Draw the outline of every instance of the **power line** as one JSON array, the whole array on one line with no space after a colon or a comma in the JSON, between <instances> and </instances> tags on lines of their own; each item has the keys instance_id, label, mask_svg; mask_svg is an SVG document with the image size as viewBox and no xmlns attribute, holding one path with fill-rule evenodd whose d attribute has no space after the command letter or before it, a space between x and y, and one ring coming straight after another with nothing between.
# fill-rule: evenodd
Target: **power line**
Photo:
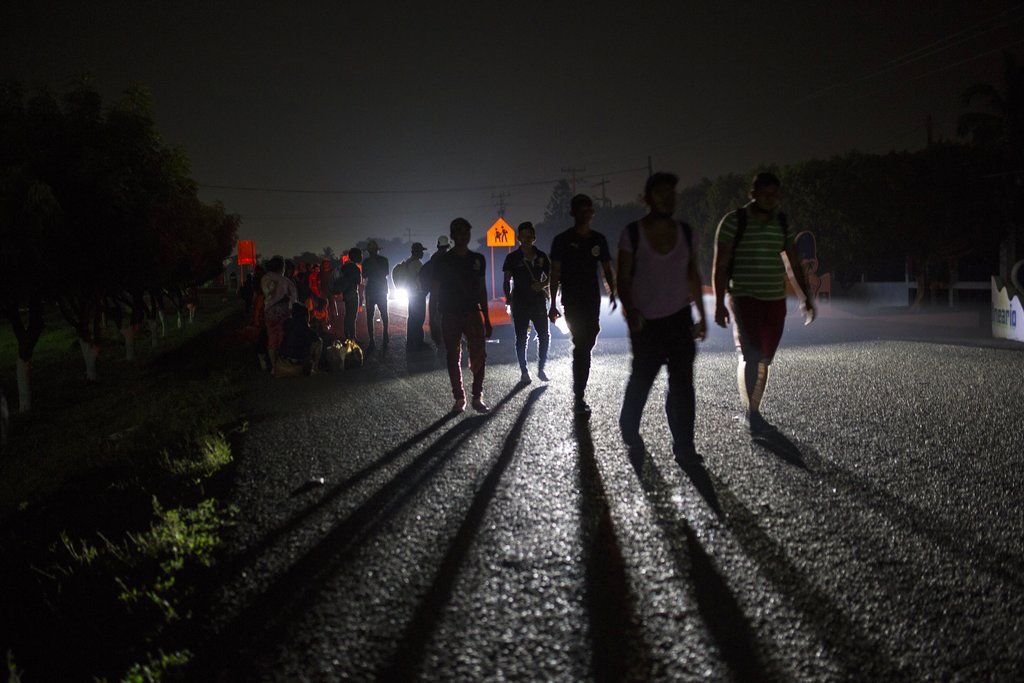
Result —
<instances>
[{"instance_id":1,"label":"power line","mask_svg":"<svg viewBox=\"0 0 1024 683\"><path fill-rule=\"evenodd\" d=\"M577 172L582 172L586 170L584 167L570 167L568 168L563 168L560 170L564 173L570 173L572 178L571 183L572 194L575 195L576 193L576 184L577 178L576 176Z\"/></svg>"},{"instance_id":2,"label":"power line","mask_svg":"<svg viewBox=\"0 0 1024 683\"><path fill-rule=\"evenodd\" d=\"M567 178L552 179L511 183L497 185L454 188L420 189L403 189L397 188L366 190L293 188L222 185L199 183L199 187L211 189L222 189L251 192L309 194L371 195L392 194L422 194L500 190L511 188L536 186L553 184ZM618 169L597 174L575 177L578 181L605 176L635 172L646 169L638 167L634 168ZM586 169L575 169L580 172Z\"/></svg>"},{"instance_id":3,"label":"power line","mask_svg":"<svg viewBox=\"0 0 1024 683\"><path fill-rule=\"evenodd\" d=\"M388 189L321 189L266 187L225 185L198 183L201 188L253 192L307 194L330 195L379 195L402 194L435 194L459 192L501 190L505 188L526 187L557 183L561 178L481 186L403 189L392 188Z\"/></svg>"},{"instance_id":4,"label":"power line","mask_svg":"<svg viewBox=\"0 0 1024 683\"><path fill-rule=\"evenodd\" d=\"M796 103L802 103L819 97L831 91L860 83L893 71L944 51L985 34L985 33L1005 27L1024 19L1023 15L1006 23L988 28L980 32L957 41L929 51L924 52L913 57L902 59L898 58L888 65L880 69L853 79L831 84L794 101Z\"/></svg>"},{"instance_id":5,"label":"power line","mask_svg":"<svg viewBox=\"0 0 1024 683\"><path fill-rule=\"evenodd\" d=\"M892 59L889 63L891 64L911 57L918 53L929 50L947 41L973 31L996 19L1013 12L1024 7L1024 2L1009 8L965 29L939 39L933 42ZM1018 19L1012 21L1020 20Z\"/></svg>"},{"instance_id":6,"label":"power line","mask_svg":"<svg viewBox=\"0 0 1024 683\"><path fill-rule=\"evenodd\" d=\"M1024 43L1024 38L1004 45L945 66L934 69L904 80L898 83L894 84L849 98L848 101L854 101L858 100L888 91L894 88L899 88L907 84L935 74L985 57L995 53L1000 52Z\"/></svg>"}]
</instances>

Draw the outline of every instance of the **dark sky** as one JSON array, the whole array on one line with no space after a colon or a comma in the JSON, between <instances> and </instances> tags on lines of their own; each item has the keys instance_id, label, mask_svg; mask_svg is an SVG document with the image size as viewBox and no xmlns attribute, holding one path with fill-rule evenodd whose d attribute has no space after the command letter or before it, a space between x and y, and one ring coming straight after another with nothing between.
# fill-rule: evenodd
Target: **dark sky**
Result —
<instances>
[{"instance_id":1,"label":"dark sky","mask_svg":"<svg viewBox=\"0 0 1024 683\"><path fill-rule=\"evenodd\" d=\"M650 154L656 168L678 172L684 183L769 162L786 163L858 149L875 153L923 145L925 116L933 114L938 134L952 135L962 89L975 82L999 80L1004 45L1020 56L1024 40L1024 6L1005 1L925 2L675 2L616 4L542 2L326 3L6 2L0 10L0 75L59 87L74 72L89 71L110 98L134 81L152 89L159 127L167 141L187 148L196 180L207 185L349 191L478 188L454 192L359 194L251 192L203 187L202 196L244 216L241 237L255 239L261 254L347 248L366 236L412 235L430 245L456 215L464 215L482 232L497 216L492 194L506 189L509 221L540 220L552 185L566 166L586 167L581 189L608 173L607 195L616 203L635 198L647 173L643 169Z\"/></svg>"}]
</instances>

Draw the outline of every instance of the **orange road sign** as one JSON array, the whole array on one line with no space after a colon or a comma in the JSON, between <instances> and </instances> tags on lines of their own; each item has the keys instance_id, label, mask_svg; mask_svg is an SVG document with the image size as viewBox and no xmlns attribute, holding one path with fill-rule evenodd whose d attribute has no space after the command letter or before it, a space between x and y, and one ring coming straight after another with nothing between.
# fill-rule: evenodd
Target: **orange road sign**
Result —
<instances>
[{"instance_id":1,"label":"orange road sign","mask_svg":"<svg viewBox=\"0 0 1024 683\"><path fill-rule=\"evenodd\" d=\"M487 230L487 247L514 247L516 244L516 237L515 232L511 225L502 218L500 218Z\"/></svg>"}]
</instances>

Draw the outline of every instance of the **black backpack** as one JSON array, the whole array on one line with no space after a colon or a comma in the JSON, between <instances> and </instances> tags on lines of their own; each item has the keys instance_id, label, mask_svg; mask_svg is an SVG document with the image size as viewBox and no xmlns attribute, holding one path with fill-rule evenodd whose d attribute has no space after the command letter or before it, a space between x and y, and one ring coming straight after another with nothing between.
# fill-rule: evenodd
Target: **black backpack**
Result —
<instances>
[{"instance_id":1,"label":"black backpack","mask_svg":"<svg viewBox=\"0 0 1024 683\"><path fill-rule=\"evenodd\" d=\"M627 230L630 243L634 257L630 275L635 274L636 264L636 256L639 240L639 221L635 221L627 225ZM682 227L688 248L692 251L693 242L692 235L692 228L687 222L679 221L680 226Z\"/></svg>"},{"instance_id":2,"label":"black backpack","mask_svg":"<svg viewBox=\"0 0 1024 683\"><path fill-rule=\"evenodd\" d=\"M737 250L748 224L748 214L745 207L741 207L736 210L737 220L737 227L732 244L733 252L733 256L730 262L728 270L728 276L731 281L732 278ZM783 242L784 248L788 238L788 220L785 213L777 212L776 218L783 232Z\"/></svg>"}]
</instances>

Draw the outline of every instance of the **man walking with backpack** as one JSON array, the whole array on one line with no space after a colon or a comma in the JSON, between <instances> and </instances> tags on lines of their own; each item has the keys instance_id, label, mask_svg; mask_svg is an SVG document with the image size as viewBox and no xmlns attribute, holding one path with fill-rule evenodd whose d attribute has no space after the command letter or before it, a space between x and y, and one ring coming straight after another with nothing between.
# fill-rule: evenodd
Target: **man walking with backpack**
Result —
<instances>
[{"instance_id":1,"label":"man walking with backpack","mask_svg":"<svg viewBox=\"0 0 1024 683\"><path fill-rule=\"evenodd\" d=\"M548 381L545 369L550 339L549 326L547 315L547 290L551 264L546 254L535 247L536 231L531 222L523 222L518 229L520 248L506 255L503 267L504 280L503 285L506 302L510 307L515 333L515 346L521 371L521 382L531 383L527 362L527 348L529 327L532 322L538 341L538 377L543 381Z\"/></svg>"},{"instance_id":2,"label":"man walking with backpack","mask_svg":"<svg viewBox=\"0 0 1024 683\"><path fill-rule=\"evenodd\" d=\"M684 466L701 460L694 446L695 400L693 373L695 339L704 340L706 333L703 287L692 230L689 225L675 220L677 175L656 172L645 184L644 197L651 210L646 216L626 227L619 240L617 283L624 316L628 322L632 352L632 366L619 419L623 439L633 454L643 453L644 444L639 431L642 414L651 388L662 366L667 364L668 382L665 410L673 442L673 451L679 464ZM694 326L690 303L697 305L698 321Z\"/></svg>"},{"instance_id":3,"label":"man walking with backpack","mask_svg":"<svg viewBox=\"0 0 1024 683\"><path fill-rule=\"evenodd\" d=\"M715 323L724 328L732 318L734 342L739 352L737 382L751 436L760 436L774 429L762 416L760 410L769 376L769 370L783 333L786 313L786 268L781 255L786 254L798 286L804 297L804 306L810 323L816 314L805 276L785 214L780 211L780 181L773 173L760 173L753 179L749 203L723 217L717 229L713 275L716 304Z\"/></svg>"},{"instance_id":4,"label":"man walking with backpack","mask_svg":"<svg viewBox=\"0 0 1024 683\"><path fill-rule=\"evenodd\" d=\"M612 311L617 307L614 277L608 243L604 235L590 228L595 213L591 198L583 194L573 196L570 205L570 213L574 219L574 225L554 238L550 253L552 265L551 276L551 301L548 319L554 324L561 315L555 304L560 285L566 320L572 337L573 349L573 372L574 412L578 417L589 417L591 410L585 399L585 390L588 382L591 364L591 353L600 330L599 324L601 296L597 273L598 267L602 269Z\"/></svg>"},{"instance_id":5,"label":"man walking with backpack","mask_svg":"<svg viewBox=\"0 0 1024 683\"><path fill-rule=\"evenodd\" d=\"M421 272L424 265L422 261L425 251L423 243L416 242L411 245L411 252L410 257L396 266L393 275L393 281L406 291L408 304L407 325L407 340L406 345L407 351L419 351L425 348L423 327L426 317L426 293L421 283Z\"/></svg>"}]
</instances>

